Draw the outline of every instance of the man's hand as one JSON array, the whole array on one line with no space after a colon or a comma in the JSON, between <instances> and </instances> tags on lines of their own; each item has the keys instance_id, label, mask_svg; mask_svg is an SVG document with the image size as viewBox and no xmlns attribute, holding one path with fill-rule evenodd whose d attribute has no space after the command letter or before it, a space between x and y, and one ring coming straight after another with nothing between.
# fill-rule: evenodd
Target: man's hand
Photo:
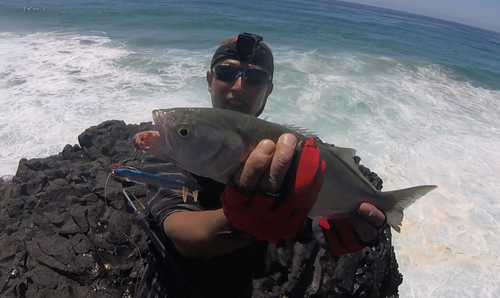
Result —
<instances>
[{"instance_id":1,"label":"man's hand","mask_svg":"<svg viewBox=\"0 0 500 298\"><path fill-rule=\"evenodd\" d=\"M284 134L278 141L276 145L268 140L263 141L254 149L236 177L233 184L228 185L225 192L221 197L224 213L235 228L255 236L260 240L275 242L282 238L294 235L299 229L315 202L323 181L323 173L325 169L325 163L321 160L319 149L311 138L307 140L295 151L297 141L294 135ZM294 167L287 178L286 187L279 189L292 163ZM295 160L293 154L297 154Z\"/></svg>"},{"instance_id":2,"label":"man's hand","mask_svg":"<svg viewBox=\"0 0 500 298\"><path fill-rule=\"evenodd\" d=\"M295 136L291 134L285 134L280 137L275 145L273 141L269 140L264 140L259 143L257 147L253 150L240 170L234 178L234 182L242 189L246 191L252 191L258 186L263 190L270 193L276 193L280 187L291 164L295 151L297 140Z\"/></svg>"},{"instance_id":3,"label":"man's hand","mask_svg":"<svg viewBox=\"0 0 500 298\"><path fill-rule=\"evenodd\" d=\"M297 143L296 137L291 134L283 134L275 145L271 140L264 140L253 150L240 170L234 178L235 184L244 191L252 192L259 188L269 193L276 193L280 188L292 161ZM348 239L352 242L341 240L336 242L340 242L339 247L344 247L347 249L341 249L338 254L343 254L357 251L368 245L375 243L378 238L378 234L380 230L384 225L386 218L384 213L371 204L367 203L363 203L359 206L358 213L353 213L350 217L340 220L344 222L341 235L348 235Z\"/></svg>"},{"instance_id":4,"label":"man's hand","mask_svg":"<svg viewBox=\"0 0 500 298\"><path fill-rule=\"evenodd\" d=\"M345 218L329 219L321 218L318 225L322 228L325 240L331 252L335 255L342 255L356 252L368 246L375 246L378 242L378 237L379 233L386 223L386 215L381 211L377 209L374 205L367 203L362 203L356 212L351 213L349 217Z\"/></svg>"},{"instance_id":5,"label":"man's hand","mask_svg":"<svg viewBox=\"0 0 500 298\"><path fill-rule=\"evenodd\" d=\"M386 215L381 211L377 209L374 205L367 203L362 203L358 209L359 214L362 218L358 217L348 218L349 222L359 236L362 241L369 243L374 241L378 236L379 229L383 227L386 222Z\"/></svg>"}]
</instances>

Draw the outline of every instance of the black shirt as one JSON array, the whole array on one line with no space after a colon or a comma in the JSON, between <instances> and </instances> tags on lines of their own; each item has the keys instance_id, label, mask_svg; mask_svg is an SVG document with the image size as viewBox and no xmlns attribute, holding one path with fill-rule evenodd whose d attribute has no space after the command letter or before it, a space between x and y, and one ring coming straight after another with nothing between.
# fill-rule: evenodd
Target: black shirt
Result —
<instances>
[{"instance_id":1,"label":"black shirt","mask_svg":"<svg viewBox=\"0 0 500 298\"><path fill-rule=\"evenodd\" d=\"M330 254L316 241L323 235L312 235L310 227L312 221L308 219L303 232L273 244L265 242L254 242L228 254L207 259L195 259L185 257L178 253L168 238L163 234L168 252L176 264L170 264L153 252L148 258L148 262L136 297L180 297L184 298L193 297L245 298L250 297L277 297L284 294L288 297L303 297L316 292L321 281L321 274L315 268L323 257ZM184 171L172 163L159 162L153 158L146 158L143 162L143 171L182 181L196 181L202 189L196 202L190 193L186 202L183 201L181 189L176 189L148 186L147 194L151 215L158 224L158 230L163 233L162 224L165 218L174 212L212 210L222 208L219 197L225 189L225 185L208 178L198 177ZM379 190L382 183L378 176L360 165L360 169ZM355 158L355 162L359 164L359 158Z\"/></svg>"}]
</instances>

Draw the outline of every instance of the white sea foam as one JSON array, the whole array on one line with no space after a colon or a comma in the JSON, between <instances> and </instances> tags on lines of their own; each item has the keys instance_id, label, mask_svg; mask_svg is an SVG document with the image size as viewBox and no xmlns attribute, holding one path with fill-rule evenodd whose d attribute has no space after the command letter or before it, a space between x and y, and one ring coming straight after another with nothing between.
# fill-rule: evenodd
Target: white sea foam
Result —
<instances>
[{"instance_id":1,"label":"white sea foam","mask_svg":"<svg viewBox=\"0 0 500 298\"><path fill-rule=\"evenodd\" d=\"M276 59L275 88L263 117L275 122L296 124L315 131L324 140L338 145L357 149L363 163L381 176L386 190L422 184L437 184L439 188L418 201L406 211L401 234L394 234L394 243L404 281L400 289L402 297L499 297L500 263L500 204L496 196L500 191L500 130L500 92L475 87L465 82L455 80L452 72L437 65L412 64L392 58L339 53L335 56L317 51L300 53L273 46ZM42 157L59 152L66 143L75 144L79 133L88 127L109 119L124 119L128 124L151 120L151 109L178 106L210 106L204 76L211 53L172 49L161 52L136 53L124 46L115 44L104 34L83 34L67 32L54 32L22 35L0 32L0 101L2 108L0 119L0 175L14 174L19 158Z\"/></svg>"},{"instance_id":2,"label":"white sea foam","mask_svg":"<svg viewBox=\"0 0 500 298\"><path fill-rule=\"evenodd\" d=\"M119 45L114 44L103 34L83 35L72 32L50 32L46 33L23 34L1 33L0 64L0 101L2 108L0 119L0 176L14 173L19 159L41 157L60 152L64 145L77 143L77 136L86 128L106 120L117 119L132 123L151 120L151 109L177 105L189 106L210 104L199 93L187 85L190 80L202 78L205 62L209 60L204 53L186 55L180 50L171 49L154 56L147 53L137 54Z\"/></svg>"},{"instance_id":3,"label":"white sea foam","mask_svg":"<svg viewBox=\"0 0 500 298\"><path fill-rule=\"evenodd\" d=\"M439 188L418 201L406 211L401 234L394 233L394 243L404 282L400 289L401 297L499 297L500 283L500 205L497 195L500 191L500 150L500 92L474 87L468 83L454 80L450 71L435 65L411 65L389 59L342 54L317 67L318 53L298 56L291 52L283 58L289 72L300 72L309 78L297 84L301 80L283 78L284 92L277 104L269 103L273 110L278 110L285 104L292 110L290 121L316 130L323 139L341 146L356 148L364 164L383 177L385 189L389 190L421 184L437 184ZM293 92L301 94L295 101L291 100ZM293 107L297 102L301 108Z\"/></svg>"}]
</instances>

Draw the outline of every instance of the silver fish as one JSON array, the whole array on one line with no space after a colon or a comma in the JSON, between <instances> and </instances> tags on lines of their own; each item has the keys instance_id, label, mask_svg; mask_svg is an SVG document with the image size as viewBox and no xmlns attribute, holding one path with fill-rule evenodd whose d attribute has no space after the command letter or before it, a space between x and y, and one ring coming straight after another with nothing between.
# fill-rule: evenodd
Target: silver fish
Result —
<instances>
[{"instance_id":1,"label":"silver fish","mask_svg":"<svg viewBox=\"0 0 500 298\"><path fill-rule=\"evenodd\" d=\"M226 184L239 168L259 142L264 139L269 139L276 142L283 133L291 133L295 135L300 143L309 137L287 127L234 111L211 108L174 108L153 111L153 118L159 132L161 141L155 142L147 149L159 158L168 158L172 160L182 168L197 175L211 178ZM386 213L388 224L399 233L403 217L403 210L420 198L438 186L432 185L426 185L385 192L378 191L359 170L353 159L356 153L355 149L337 147L317 141L317 145L320 150L320 156L326 162L325 178L316 202L309 215L310 217L327 216L341 212L348 212L356 209L362 201L370 203Z\"/></svg>"}]
</instances>

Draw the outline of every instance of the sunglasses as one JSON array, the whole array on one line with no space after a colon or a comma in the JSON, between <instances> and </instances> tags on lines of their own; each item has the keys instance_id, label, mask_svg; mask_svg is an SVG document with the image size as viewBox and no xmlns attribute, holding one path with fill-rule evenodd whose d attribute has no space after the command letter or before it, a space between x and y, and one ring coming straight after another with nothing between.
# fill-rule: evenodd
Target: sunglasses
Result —
<instances>
[{"instance_id":1,"label":"sunglasses","mask_svg":"<svg viewBox=\"0 0 500 298\"><path fill-rule=\"evenodd\" d=\"M224 82L232 82L236 80L240 76L247 82L254 85L262 85L267 84L272 82L271 74L267 71L262 69L254 68L242 68L231 65L225 64L219 64L212 67L212 72L215 73L217 79Z\"/></svg>"}]
</instances>

